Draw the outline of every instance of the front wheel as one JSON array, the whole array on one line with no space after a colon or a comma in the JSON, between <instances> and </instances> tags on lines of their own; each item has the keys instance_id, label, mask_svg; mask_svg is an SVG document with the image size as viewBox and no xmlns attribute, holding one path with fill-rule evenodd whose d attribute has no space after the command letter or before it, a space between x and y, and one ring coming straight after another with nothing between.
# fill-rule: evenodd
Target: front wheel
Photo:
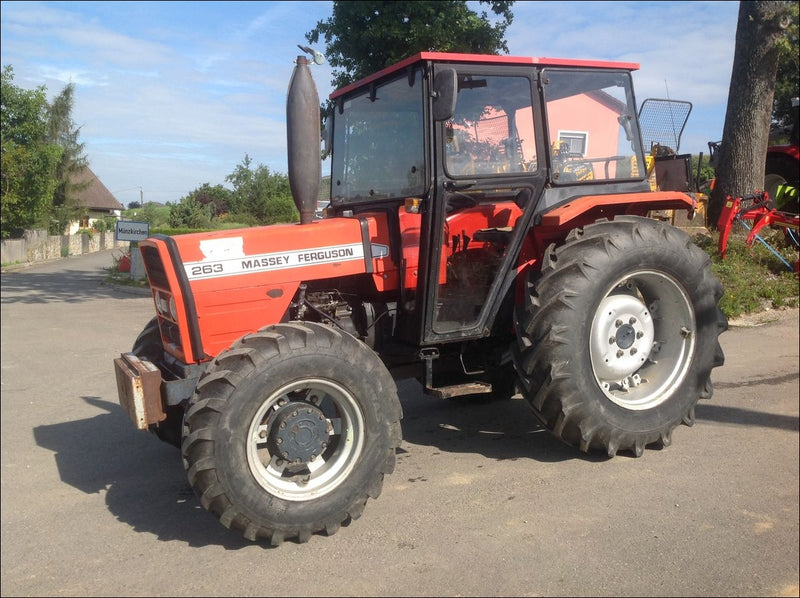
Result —
<instances>
[{"instance_id":1,"label":"front wheel","mask_svg":"<svg viewBox=\"0 0 800 598\"><path fill-rule=\"evenodd\" d=\"M244 337L215 359L202 378L186 413L182 450L189 480L204 506L228 528L239 530L249 540L265 539L275 546L287 538L306 542L315 532L335 533L342 524L359 517L368 498L379 497L384 475L392 472L401 436L401 409L394 381L379 358L365 345L346 333L313 322L274 325Z\"/></svg>"},{"instance_id":2,"label":"front wheel","mask_svg":"<svg viewBox=\"0 0 800 598\"><path fill-rule=\"evenodd\" d=\"M711 272L709 257L681 230L656 220L634 217L620 217L613 221L602 221L571 232L563 246L547 248L541 270L529 276L526 304L517 310L515 321L519 338L514 363L524 384L524 395L543 424L559 438L585 452L602 451L611 456L628 449L638 457L649 444L669 445L673 429L681 423L691 425L697 400L712 396L711 370L725 361L717 338L727 327L727 320L717 306L723 289Z\"/></svg>"}]
</instances>

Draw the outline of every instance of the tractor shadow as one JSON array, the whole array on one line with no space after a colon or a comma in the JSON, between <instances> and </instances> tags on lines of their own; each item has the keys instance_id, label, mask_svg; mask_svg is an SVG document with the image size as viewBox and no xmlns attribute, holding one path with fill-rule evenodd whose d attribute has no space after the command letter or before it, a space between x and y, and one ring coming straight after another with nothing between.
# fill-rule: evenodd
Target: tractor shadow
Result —
<instances>
[{"instance_id":1,"label":"tractor shadow","mask_svg":"<svg viewBox=\"0 0 800 598\"><path fill-rule=\"evenodd\" d=\"M576 460L597 463L611 460L603 453L584 453L563 443L541 425L524 399L518 395L510 400L492 401L487 394L460 399L439 399L424 395L419 383L414 380L403 380L398 383L398 391L404 414L402 422L404 443L433 447L445 452L479 454L487 458L498 460L512 460L525 458L540 462L558 462ZM696 422L776 429L794 432L798 431L798 418L791 416L719 404L700 400L695 409ZM755 380L752 385L775 384L795 380L798 374L793 373L782 376ZM614 458L636 458L631 451L620 451ZM652 444L647 446L647 452L664 450L658 444ZM718 384L717 389L724 390L728 385Z\"/></svg>"},{"instance_id":2,"label":"tractor shadow","mask_svg":"<svg viewBox=\"0 0 800 598\"><path fill-rule=\"evenodd\" d=\"M116 519L136 532L154 535L159 540L184 542L191 547L218 546L228 550L239 550L254 546L269 548L264 542L253 543L220 525L216 518L203 508L188 482L178 449L158 440L154 435L135 430L121 407L115 402L96 396L82 396L83 400L101 413L89 418L34 427L33 434L37 445L53 452L60 480L86 494L105 494L106 507ZM516 399L500 403L444 401L423 396L417 386L403 382L400 394L405 414L403 422L404 443L427 446L443 452L480 454L497 460L525 458L547 461L576 459L605 460L604 456L588 456L563 445L541 428L522 400Z\"/></svg>"},{"instance_id":3,"label":"tractor shadow","mask_svg":"<svg viewBox=\"0 0 800 598\"><path fill-rule=\"evenodd\" d=\"M162 442L150 433L135 430L120 405L98 397L84 396L83 400L99 409L103 413L86 419L36 427L33 431L37 445L52 451L61 481L87 494L105 493L105 501L110 513L137 532L153 534L161 541L182 541L193 547L215 545L230 550L238 550L254 544L221 526L217 520L202 507L188 482L178 449Z\"/></svg>"},{"instance_id":4,"label":"tractor shadow","mask_svg":"<svg viewBox=\"0 0 800 598\"><path fill-rule=\"evenodd\" d=\"M519 395L509 400L492 400L490 395L475 395L453 399L440 399L424 395L419 383L413 380L403 380L398 382L398 391L404 414L402 422L404 443L433 447L443 452L478 454L493 460L514 460L524 458L542 462L558 462L578 459L591 462L601 462L609 459L605 454L586 454L568 446L555 437L540 424L527 404Z\"/></svg>"}]
</instances>

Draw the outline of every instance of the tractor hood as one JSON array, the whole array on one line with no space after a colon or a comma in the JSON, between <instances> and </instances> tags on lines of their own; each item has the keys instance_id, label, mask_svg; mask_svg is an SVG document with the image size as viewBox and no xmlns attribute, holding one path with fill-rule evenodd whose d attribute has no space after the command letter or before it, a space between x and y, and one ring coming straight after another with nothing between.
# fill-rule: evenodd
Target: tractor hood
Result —
<instances>
[{"instance_id":1,"label":"tractor hood","mask_svg":"<svg viewBox=\"0 0 800 598\"><path fill-rule=\"evenodd\" d=\"M398 285L397 267L389 256L389 238L385 215L372 215L368 217L324 219L307 224L283 224L261 227L173 236L157 235L139 243L157 311L181 330L183 338L193 338L192 347L182 346L183 357L188 362L200 360L229 346L236 338L283 319L302 282L364 274L372 277L379 290Z\"/></svg>"}]
</instances>

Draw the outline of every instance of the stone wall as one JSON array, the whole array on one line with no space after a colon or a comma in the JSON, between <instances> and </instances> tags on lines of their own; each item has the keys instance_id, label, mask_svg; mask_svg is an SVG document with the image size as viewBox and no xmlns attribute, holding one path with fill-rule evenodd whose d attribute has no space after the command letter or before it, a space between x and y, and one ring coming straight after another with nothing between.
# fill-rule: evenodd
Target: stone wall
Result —
<instances>
[{"instance_id":1,"label":"stone wall","mask_svg":"<svg viewBox=\"0 0 800 598\"><path fill-rule=\"evenodd\" d=\"M127 252L131 243L127 241L115 241L114 231L100 233L53 236L47 234L46 230L26 230L22 239L16 239L2 240L0 263L6 265L41 262L73 255L80 255L118 247L122 251Z\"/></svg>"}]
</instances>

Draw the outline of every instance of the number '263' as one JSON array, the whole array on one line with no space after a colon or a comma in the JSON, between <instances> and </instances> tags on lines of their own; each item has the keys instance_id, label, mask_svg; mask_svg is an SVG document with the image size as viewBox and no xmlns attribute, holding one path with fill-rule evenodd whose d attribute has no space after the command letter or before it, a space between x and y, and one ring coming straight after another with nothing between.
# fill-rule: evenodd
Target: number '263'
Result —
<instances>
[{"instance_id":1,"label":"number '263'","mask_svg":"<svg viewBox=\"0 0 800 598\"><path fill-rule=\"evenodd\" d=\"M222 264L204 264L192 266L191 271L191 275L195 276L213 274L222 272Z\"/></svg>"}]
</instances>

